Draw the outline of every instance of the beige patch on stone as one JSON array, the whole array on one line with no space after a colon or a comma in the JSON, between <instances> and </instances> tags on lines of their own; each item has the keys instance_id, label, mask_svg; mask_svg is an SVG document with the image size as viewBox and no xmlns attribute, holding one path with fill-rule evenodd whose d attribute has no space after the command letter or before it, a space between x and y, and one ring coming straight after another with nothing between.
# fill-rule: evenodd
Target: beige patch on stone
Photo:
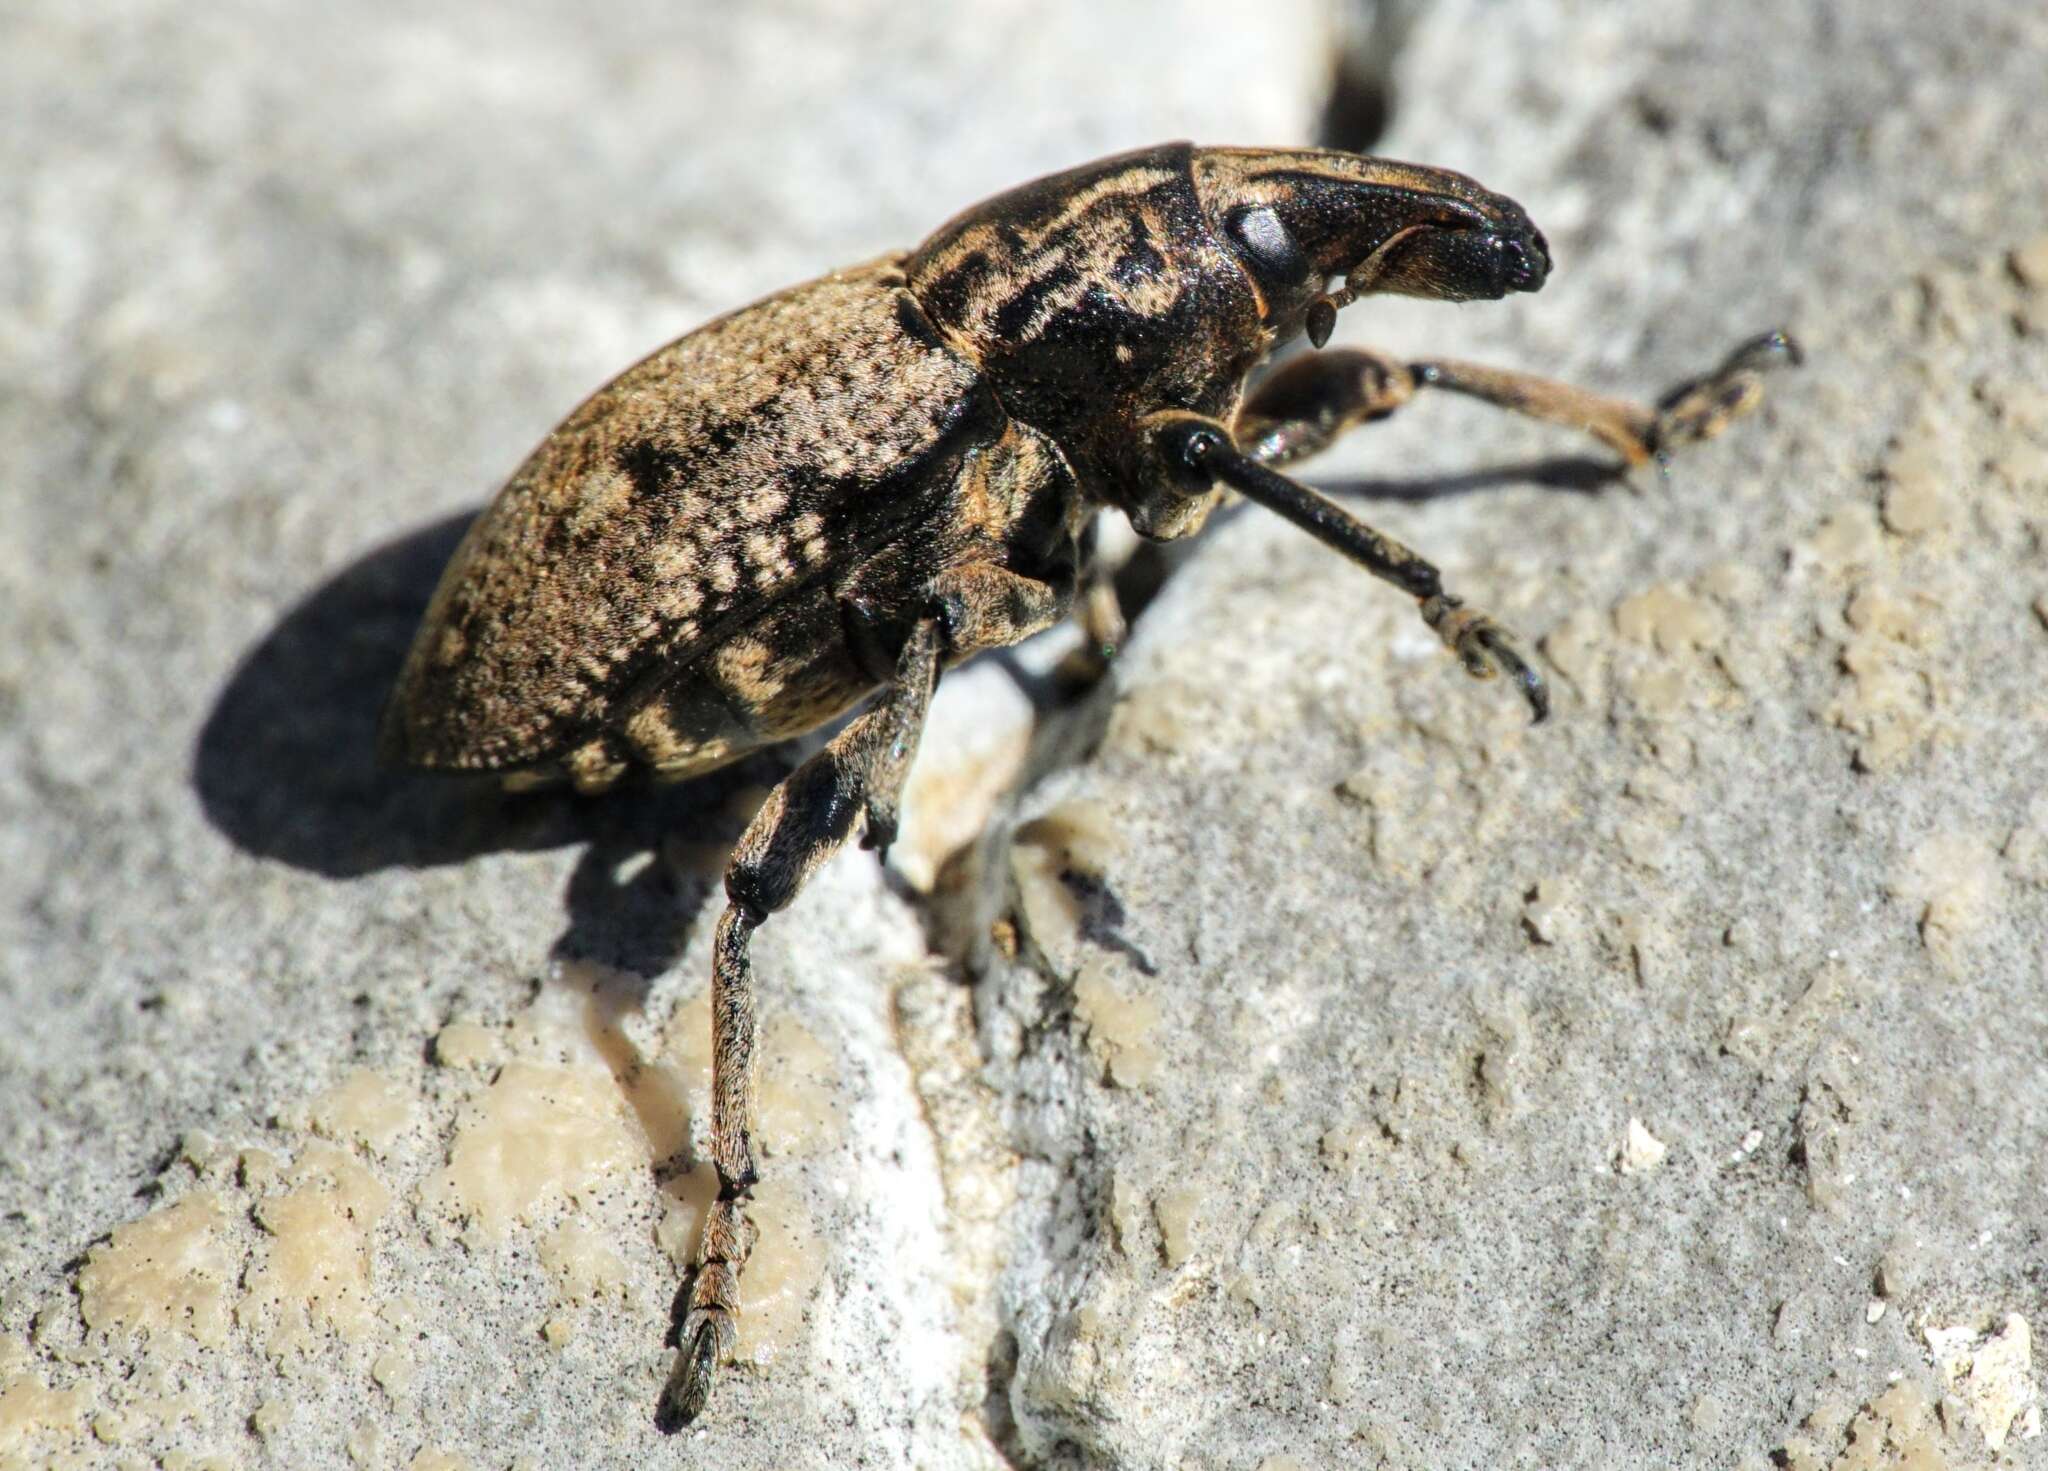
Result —
<instances>
[{"instance_id":1,"label":"beige patch on stone","mask_svg":"<svg viewBox=\"0 0 2048 1471\"><path fill-rule=\"evenodd\" d=\"M226 1240L228 1213L218 1193L202 1189L114 1230L108 1244L91 1248L78 1279L81 1312L88 1329L118 1333L182 1334L211 1349L224 1345L229 1319L229 1288L241 1270L240 1254Z\"/></svg>"},{"instance_id":2,"label":"beige patch on stone","mask_svg":"<svg viewBox=\"0 0 2048 1471\"><path fill-rule=\"evenodd\" d=\"M1604 694L1609 640L1605 623L1592 609L1578 608L1542 639L1540 647L1553 666L1564 675L1581 697L1589 704L1596 704Z\"/></svg>"},{"instance_id":3,"label":"beige patch on stone","mask_svg":"<svg viewBox=\"0 0 2048 1471\"><path fill-rule=\"evenodd\" d=\"M1950 975L1960 974L1964 964L1962 949L1968 940L1991 921L2005 904L2006 888L1998 844L1984 833L1946 830L1926 838L1896 866L1886 885L1893 897L1914 911L1922 941L1938 965Z\"/></svg>"},{"instance_id":4,"label":"beige patch on stone","mask_svg":"<svg viewBox=\"0 0 2048 1471\"><path fill-rule=\"evenodd\" d=\"M331 1139L359 1142L381 1157L411 1121L413 1097L384 1076L364 1067L352 1070L342 1081L312 1101L304 1110L308 1126Z\"/></svg>"},{"instance_id":5,"label":"beige patch on stone","mask_svg":"<svg viewBox=\"0 0 2048 1471\"><path fill-rule=\"evenodd\" d=\"M1888 457L1883 468L1886 481L1881 504L1885 527L1902 536L1917 537L1936 530L1950 518L1950 490L1959 477L1951 462L1954 451L1952 436L1926 425L1907 432Z\"/></svg>"},{"instance_id":6,"label":"beige patch on stone","mask_svg":"<svg viewBox=\"0 0 2048 1471\"><path fill-rule=\"evenodd\" d=\"M1090 1049L1105 1067L1111 1081L1122 1088L1138 1088L1155 1081L1163 1061L1153 1037L1162 1015L1156 999L1120 988L1109 978L1110 962L1092 956L1083 963L1074 982L1075 1014L1087 1030Z\"/></svg>"},{"instance_id":7,"label":"beige patch on stone","mask_svg":"<svg viewBox=\"0 0 2048 1471\"><path fill-rule=\"evenodd\" d=\"M1663 1163L1668 1152L1668 1146L1651 1132L1641 1119L1632 1117L1627 1121L1624 1139L1617 1156L1618 1169L1622 1175L1644 1174L1655 1170Z\"/></svg>"},{"instance_id":8,"label":"beige patch on stone","mask_svg":"<svg viewBox=\"0 0 2048 1471\"><path fill-rule=\"evenodd\" d=\"M40 1376L23 1374L6 1381L0 1388L0 1456L12 1456L19 1448L39 1437L61 1437L74 1439L82 1434L84 1418L93 1397L84 1385L59 1390L51 1389ZM29 1461L13 1463L27 1468Z\"/></svg>"},{"instance_id":9,"label":"beige patch on stone","mask_svg":"<svg viewBox=\"0 0 2048 1471\"><path fill-rule=\"evenodd\" d=\"M371 1379L394 1401L409 1394L416 1379L416 1366L410 1356L395 1350L384 1350L374 1358L370 1367Z\"/></svg>"},{"instance_id":10,"label":"beige patch on stone","mask_svg":"<svg viewBox=\"0 0 2048 1471\"><path fill-rule=\"evenodd\" d=\"M2029 291L2048 292L2048 235L2044 235L2013 250L2009 258L2009 267L2016 280Z\"/></svg>"},{"instance_id":11,"label":"beige patch on stone","mask_svg":"<svg viewBox=\"0 0 2048 1471\"><path fill-rule=\"evenodd\" d=\"M1829 1397L1809 1415L1800 1432L1787 1439L1774 1463L1791 1471L1949 1471L1952 1464L1926 1391L1913 1380L1902 1380L1851 1414L1839 1400Z\"/></svg>"},{"instance_id":12,"label":"beige patch on stone","mask_svg":"<svg viewBox=\"0 0 2048 1471\"><path fill-rule=\"evenodd\" d=\"M624 1264L603 1234L581 1221L567 1220L540 1240L538 1258L554 1285L559 1298L566 1303L587 1303L601 1296L623 1294L626 1280Z\"/></svg>"},{"instance_id":13,"label":"beige patch on stone","mask_svg":"<svg viewBox=\"0 0 2048 1471\"><path fill-rule=\"evenodd\" d=\"M1718 647L1726 635L1725 617L1715 605L1674 584L1660 584L1617 603L1614 613L1616 627L1623 637L1640 644L1653 644L1662 654L1675 654L1697 649L1710 651Z\"/></svg>"},{"instance_id":14,"label":"beige patch on stone","mask_svg":"<svg viewBox=\"0 0 2048 1471\"><path fill-rule=\"evenodd\" d=\"M1865 772L1880 772L1896 766L1922 746L1934 730L1935 688L1923 650L1938 635L1938 625L1924 614L1933 601L1919 594L1895 595L1878 584L1864 582L1853 593L1844 613L1850 626L1839 661L1851 683L1822 711L1826 720L1857 738L1856 763Z\"/></svg>"},{"instance_id":15,"label":"beige patch on stone","mask_svg":"<svg viewBox=\"0 0 2048 1471\"><path fill-rule=\"evenodd\" d=\"M1838 572L1872 564L1877 560L1882 544L1877 518L1870 505L1858 502L1840 507L1832 513L1805 545L1804 551L1825 571Z\"/></svg>"},{"instance_id":16,"label":"beige patch on stone","mask_svg":"<svg viewBox=\"0 0 2048 1471\"><path fill-rule=\"evenodd\" d=\"M609 1069L593 1066L550 1066L518 1059L506 1064L490 1087L466 1109L444 1168L427 1184L426 1197L431 1205L472 1221L487 1239L502 1240L518 1225L561 1201L581 1199L610 1177L650 1163L649 1145L627 1116L625 1100Z\"/></svg>"},{"instance_id":17,"label":"beige patch on stone","mask_svg":"<svg viewBox=\"0 0 2048 1471\"><path fill-rule=\"evenodd\" d=\"M2041 1396L2031 1373L2031 1330L2023 1316L2010 1313L1996 1332L1983 1333L1971 1325L1924 1329L1926 1345L1949 1390L1965 1402L1981 1429L1987 1450L1995 1457L2015 1429L2038 1434Z\"/></svg>"},{"instance_id":18,"label":"beige patch on stone","mask_svg":"<svg viewBox=\"0 0 2048 1471\"><path fill-rule=\"evenodd\" d=\"M1153 1199L1153 1213L1160 1231L1163 1257L1168 1268L1177 1268L1187 1262L1193 1253L1195 1232L1204 1214L1203 1208L1209 1197L1206 1192L1192 1185L1169 1188Z\"/></svg>"},{"instance_id":19,"label":"beige patch on stone","mask_svg":"<svg viewBox=\"0 0 2048 1471\"><path fill-rule=\"evenodd\" d=\"M451 1068L476 1069L493 1065L503 1057L503 1036L496 1029L469 1022L457 1021L444 1026L436 1035L432 1045L434 1062L438 1065Z\"/></svg>"},{"instance_id":20,"label":"beige patch on stone","mask_svg":"<svg viewBox=\"0 0 2048 1471\"><path fill-rule=\"evenodd\" d=\"M351 1343L365 1340L375 1322L369 1270L370 1233L391 1203L389 1190L347 1152L324 1142L308 1141L287 1177L293 1186L287 1193L262 1199L256 1206L256 1219L271 1236L268 1254L248 1277L245 1294L236 1311L237 1322L252 1329L267 1329L266 1348L275 1358L316 1347L315 1331L323 1325Z\"/></svg>"}]
</instances>

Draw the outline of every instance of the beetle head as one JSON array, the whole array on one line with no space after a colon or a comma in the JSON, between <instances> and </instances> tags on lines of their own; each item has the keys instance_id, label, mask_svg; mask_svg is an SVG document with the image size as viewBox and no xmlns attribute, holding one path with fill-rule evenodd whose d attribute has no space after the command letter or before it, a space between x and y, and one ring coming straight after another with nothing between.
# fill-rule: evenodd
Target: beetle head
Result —
<instances>
[{"instance_id":1,"label":"beetle head","mask_svg":"<svg viewBox=\"0 0 2048 1471\"><path fill-rule=\"evenodd\" d=\"M1197 149L1192 163L1203 206L1260 291L1263 319L1279 339L1306 329L1318 346L1327 337L1336 309L1359 295L1381 292L1452 301L1492 298L1540 288L1552 265L1547 243L1519 205L1458 173L1329 150ZM1330 282L1345 276L1345 287L1332 295Z\"/></svg>"}]
</instances>

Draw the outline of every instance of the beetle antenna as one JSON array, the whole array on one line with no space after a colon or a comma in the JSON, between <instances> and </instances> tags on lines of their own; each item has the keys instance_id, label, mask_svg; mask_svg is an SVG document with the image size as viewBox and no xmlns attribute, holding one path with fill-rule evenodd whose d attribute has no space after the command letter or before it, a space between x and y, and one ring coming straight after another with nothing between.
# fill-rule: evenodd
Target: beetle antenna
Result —
<instances>
[{"instance_id":1,"label":"beetle antenna","mask_svg":"<svg viewBox=\"0 0 2048 1471\"><path fill-rule=\"evenodd\" d=\"M1430 227L1418 224L1408 226L1397 231L1346 272L1344 285L1335 292L1326 291L1310 304L1305 319L1305 330L1313 347L1321 350L1334 330L1337 312L1360 296L1372 290L1384 268L1386 259L1393 248L1409 237Z\"/></svg>"}]
</instances>

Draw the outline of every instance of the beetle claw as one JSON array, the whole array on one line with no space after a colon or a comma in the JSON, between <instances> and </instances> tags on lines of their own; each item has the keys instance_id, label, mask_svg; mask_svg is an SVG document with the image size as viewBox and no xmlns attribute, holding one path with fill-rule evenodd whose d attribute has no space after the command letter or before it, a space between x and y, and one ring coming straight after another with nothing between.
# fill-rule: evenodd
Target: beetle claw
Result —
<instances>
[{"instance_id":1,"label":"beetle claw","mask_svg":"<svg viewBox=\"0 0 2048 1471\"><path fill-rule=\"evenodd\" d=\"M885 812L871 803L867 810L867 822L859 843L862 848L876 853L880 859L886 860L890 848L898 836L899 825L897 815L893 810Z\"/></svg>"},{"instance_id":2,"label":"beetle claw","mask_svg":"<svg viewBox=\"0 0 2048 1471\"><path fill-rule=\"evenodd\" d=\"M1673 447L1712 438L1755 407L1762 397L1761 374L1781 366L1798 366L1805 360L1802 348L1788 332L1775 329L1737 346L1714 371L1676 386L1659 400L1647 447L1660 464L1666 463Z\"/></svg>"},{"instance_id":3,"label":"beetle claw","mask_svg":"<svg viewBox=\"0 0 2048 1471\"><path fill-rule=\"evenodd\" d=\"M1512 636L1484 612L1464 606L1461 600L1450 594L1440 594L1422 601L1422 615L1474 678L1491 679L1504 672L1517 683L1532 710L1532 723L1542 723L1549 715L1549 695L1543 678L1521 653Z\"/></svg>"}]
</instances>

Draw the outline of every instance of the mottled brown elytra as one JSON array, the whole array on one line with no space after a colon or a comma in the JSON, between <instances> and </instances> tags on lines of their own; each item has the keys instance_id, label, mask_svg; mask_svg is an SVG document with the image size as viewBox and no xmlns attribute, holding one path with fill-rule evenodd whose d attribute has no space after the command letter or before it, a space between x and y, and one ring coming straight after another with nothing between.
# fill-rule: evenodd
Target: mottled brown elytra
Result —
<instances>
[{"instance_id":1,"label":"mottled brown elytra","mask_svg":"<svg viewBox=\"0 0 2048 1471\"><path fill-rule=\"evenodd\" d=\"M1405 363L1355 349L1307 355L1245 391L1273 349L1304 333L1321 348L1342 304L1374 292L1461 302L1539 289L1552 266L1547 243L1519 205L1456 173L1333 151L1207 148L1174 142L1027 183L963 212L918 247L790 288L693 331L619 375L546 438L471 528L441 580L385 713L381 752L393 762L602 789L635 769L672 777L702 772L831 720L878 690L870 705L773 791L736 846L714 945L712 1154L718 1177L661 1422L684 1424L704 1409L717 1362L737 1341L737 1284L754 1236L743 1210L757 1178L750 1101L754 1030L748 939L865 820L865 845L884 851L939 671L983 649L1014 644L1078 609L1091 641L1107 653L1123 633L1113 594L1087 554L1091 518L1114 507L1146 538L1172 540L1200 530L1226 487L1284 516L1405 592L1474 676L1508 672L1542 720L1545 684L1503 628L1447 591L1433 565L1274 468L1319 450L1351 426L1387 416L1423 388L1447 389L1590 432L1635 465L1714 433L1758 401L1760 370L1798 352L1782 332L1760 337L1652 408L1517 373L1446 360Z\"/></svg>"}]
</instances>

